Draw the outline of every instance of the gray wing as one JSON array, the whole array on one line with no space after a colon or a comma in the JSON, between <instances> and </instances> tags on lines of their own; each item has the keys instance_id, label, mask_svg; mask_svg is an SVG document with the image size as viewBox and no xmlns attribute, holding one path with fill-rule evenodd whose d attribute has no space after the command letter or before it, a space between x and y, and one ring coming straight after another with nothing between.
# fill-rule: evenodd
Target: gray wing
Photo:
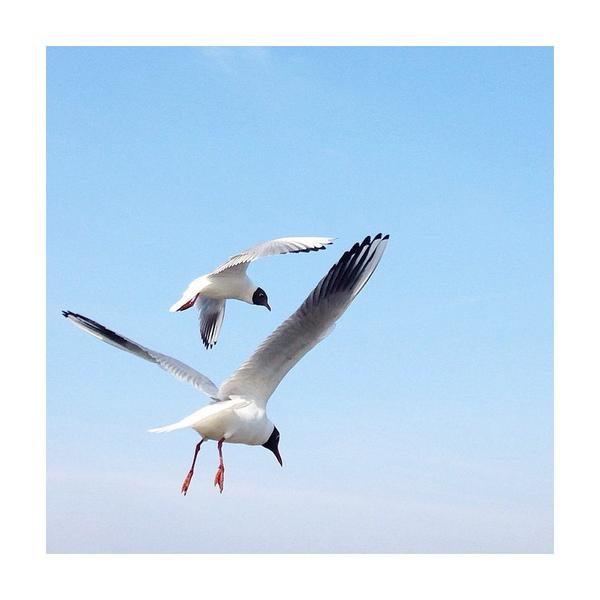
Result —
<instances>
[{"instance_id":1,"label":"gray wing","mask_svg":"<svg viewBox=\"0 0 600 600\"><path fill-rule=\"evenodd\" d=\"M296 312L279 326L251 356L220 386L218 394L220 399L224 400L234 395L238 395L253 400L259 405L264 406L282 379L299 360L331 332L337 321L369 279L377 266L386 247L389 236L378 234L372 239L368 236L361 244L357 243L342 256L315 288Z\"/></svg>"},{"instance_id":2,"label":"gray wing","mask_svg":"<svg viewBox=\"0 0 600 600\"><path fill-rule=\"evenodd\" d=\"M218 337L224 316L226 300L215 300L199 295L195 303L200 312L199 316L200 320L200 331L203 344L208 349L212 348L218 341Z\"/></svg>"},{"instance_id":3,"label":"gray wing","mask_svg":"<svg viewBox=\"0 0 600 600\"><path fill-rule=\"evenodd\" d=\"M139 357L156 364L178 379L190 384L200 391L212 398L216 398L218 390L214 383L205 376L178 360L146 348L130 340L94 321L84 316L68 311L62 311L64 316L86 332L111 345L134 354Z\"/></svg>"},{"instance_id":4,"label":"gray wing","mask_svg":"<svg viewBox=\"0 0 600 600\"><path fill-rule=\"evenodd\" d=\"M221 273L225 270L237 267L245 271L250 263L260 258L280 254L294 253L316 251L324 249L328 245L332 243L335 238L323 237L285 237L261 243L231 257L224 263L214 270L213 274Z\"/></svg>"}]
</instances>

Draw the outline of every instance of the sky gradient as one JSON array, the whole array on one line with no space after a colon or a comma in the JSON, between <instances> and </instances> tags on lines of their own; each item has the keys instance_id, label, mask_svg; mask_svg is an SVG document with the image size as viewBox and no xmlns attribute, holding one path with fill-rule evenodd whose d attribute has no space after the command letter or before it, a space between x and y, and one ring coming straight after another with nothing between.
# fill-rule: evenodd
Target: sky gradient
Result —
<instances>
[{"instance_id":1,"label":"sky gradient","mask_svg":"<svg viewBox=\"0 0 600 600\"><path fill-rule=\"evenodd\" d=\"M48 48L47 59L47 547L49 552L552 552L553 545L552 253L553 59L551 48L97 48ZM211 485L218 461L215 443L203 445L188 497L178 494L198 439L192 430L155 436L145 430L177 420L200 406L205 398L152 365L103 344L78 330L60 316L62 308L82 313L151 348L183 360L219 383L283 320L294 311L338 257L357 240L380 231L391 235L379 268L332 333L289 373L268 403L269 416L281 432L282 470L267 450L225 445L225 490L221 497ZM209 352L201 346L195 314L167 312L191 279L212 269L230 255L256 242L287 235L325 235L339 238L325 252L268 258L251 266L250 277L267 291L273 311L229 301L218 346Z\"/></svg>"}]
</instances>

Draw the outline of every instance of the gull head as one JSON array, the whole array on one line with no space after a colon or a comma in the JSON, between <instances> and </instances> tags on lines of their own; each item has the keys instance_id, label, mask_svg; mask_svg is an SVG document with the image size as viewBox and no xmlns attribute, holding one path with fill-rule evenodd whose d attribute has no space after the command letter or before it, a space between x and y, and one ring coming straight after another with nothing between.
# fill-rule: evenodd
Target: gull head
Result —
<instances>
[{"instance_id":1,"label":"gull head","mask_svg":"<svg viewBox=\"0 0 600 600\"><path fill-rule=\"evenodd\" d=\"M269 306L268 299L266 292L262 288L258 287L253 294L252 299L252 304L264 306L271 312L271 307Z\"/></svg>"},{"instance_id":2,"label":"gull head","mask_svg":"<svg viewBox=\"0 0 600 600\"><path fill-rule=\"evenodd\" d=\"M277 428L274 425L273 431L268 439L262 446L270 450L275 456L280 465L283 466L282 459L278 449L279 442L280 438L280 434Z\"/></svg>"}]
</instances>

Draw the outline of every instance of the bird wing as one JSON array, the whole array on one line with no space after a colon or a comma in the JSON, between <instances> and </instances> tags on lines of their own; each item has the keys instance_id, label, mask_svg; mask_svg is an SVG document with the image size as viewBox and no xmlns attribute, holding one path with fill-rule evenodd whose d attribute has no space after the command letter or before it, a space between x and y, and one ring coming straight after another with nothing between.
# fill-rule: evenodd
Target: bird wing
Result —
<instances>
[{"instance_id":1,"label":"bird wing","mask_svg":"<svg viewBox=\"0 0 600 600\"><path fill-rule=\"evenodd\" d=\"M63 311L63 315L85 331L105 342L156 364L179 380L189 383L197 389L216 400L218 390L214 383L208 378L192 368L176 359L144 347L130 340L94 321L84 316L68 311Z\"/></svg>"},{"instance_id":2,"label":"bird wing","mask_svg":"<svg viewBox=\"0 0 600 600\"><path fill-rule=\"evenodd\" d=\"M250 263L258 259L263 257L281 254L305 252L316 251L324 249L328 245L332 243L335 238L323 237L283 237L256 245L242 252L231 257L224 263L215 269L212 274L214 275L229 269L236 267L245 271Z\"/></svg>"},{"instance_id":3,"label":"bird wing","mask_svg":"<svg viewBox=\"0 0 600 600\"><path fill-rule=\"evenodd\" d=\"M218 337L224 316L226 300L216 300L206 297L198 296L195 303L199 311L200 325L200 330L201 336L204 346L208 349L212 348L218 341Z\"/></svg>"},{"instance_id":4,"label":"bird wing","mask_svg":"<svg viewBox=\"0 0 600 600\"><path fill-rule=\"evenodd\" d=\"M253 399L256 403L264 407L281 380L300 359L330 333L338 320L371 276L378 264L385 249L389 236L378 234L372 239L368 237L347 251L318 284L297 311L279 326L257 349L219 388L218 397L223 400L235 395Z\"/></svg>"}]
</instances>

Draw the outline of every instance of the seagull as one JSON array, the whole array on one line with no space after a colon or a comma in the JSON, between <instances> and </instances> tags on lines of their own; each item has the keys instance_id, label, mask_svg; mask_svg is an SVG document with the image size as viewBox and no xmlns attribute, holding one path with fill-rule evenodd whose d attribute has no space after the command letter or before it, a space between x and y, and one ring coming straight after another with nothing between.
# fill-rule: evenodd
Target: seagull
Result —
<instances>
[{"instance_id":1,"label":"seagull","mask_svg":"<svg viewBox=\"0 0 600 600\"><path fill-rule=\"evenodd\" d=\"M105 342L156 364L177 378L192 385L212 400L205 406L175 423L149 430L151 432L168 432L186 428L194 429L201 437L195 448L192 463L180 491L186 496L193 475L197 457L202 444L207 440L217 441L219 465L213 482L222 494L224 482L224 467L222 447L225 442L255 446L260 445L272 452L282 467L283 463L279 450L280 432L266 415L267 402L283 378L305 354L331 333L335 324L367 282L376 268L386 247L389 236L378 234L372 238L368 236L360 243L355 243L325 275L297 310L274 331L255 351L219 388L207 377L176 359L149 349L84 316L68 311L63 311L64 316L85 331Z\"/></svg>"},{"instance_id":2,"label":"seagull","mask_svg":"<svg viewBox=\"0 0 600 600\"><path fill-rule=\"evenodd\" d=\"M283 237L256 245L231 257L212 272L194 279L188 286L178 301L169 308L170 312L183 311L195 305L200 313L200 331L202 341L207 350L212 348L217 342L224 315L226 299L236 299L251 304L263 306L271 311L266 292L247 277L246 272L250 263L260 258L280 254L316 251L324 249L336 238L320 237Z\"/></svg>"}]
</instances>

